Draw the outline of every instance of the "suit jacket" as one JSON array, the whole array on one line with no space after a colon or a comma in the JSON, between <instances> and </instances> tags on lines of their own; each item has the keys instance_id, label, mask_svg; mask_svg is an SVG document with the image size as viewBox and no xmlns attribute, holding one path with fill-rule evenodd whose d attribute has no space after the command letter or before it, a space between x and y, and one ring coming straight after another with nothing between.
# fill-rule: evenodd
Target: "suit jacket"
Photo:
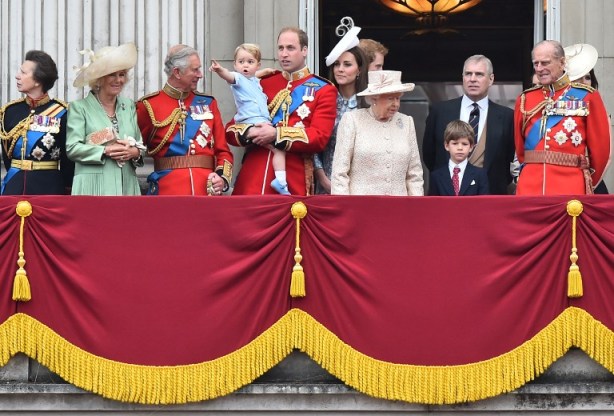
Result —
<instances>
[{"instance_id":1,"label":"suit jacket","mask_svg":"<svg viewBox=\"0 0 614 416\"><path fill-rule=\"evenodd\" d=\"M462 181L460 185L459 196L482 195L489 195L489 184L488 177L485 170L468 163L464 172ZM430 178L429 195L434 196L455 196L449 169L448 165L436 169L430 173Z\"/></svg>"},{"instance_id":2,"label":"suit jacket","mask_svg":"<svg viewBox=\"0 0 614 416\"><path fill-rule=\"evenodd\" d=\"M514 141L513 120L514 114L512 109L497 104L489 100L488 114L486 123L487 135L484 164L483 168L487 171L490 187L490 194L507 194L507 187L512 179L510 172L510 164L513 160L515 152ZM439 167L448 165L449 155L444 146L443 134L448 123L453 120L459 119L462 97L434 104L430 108L426 123L423 141L423 159L426 166L431 172Z\"/></svg>"}]
</instances>

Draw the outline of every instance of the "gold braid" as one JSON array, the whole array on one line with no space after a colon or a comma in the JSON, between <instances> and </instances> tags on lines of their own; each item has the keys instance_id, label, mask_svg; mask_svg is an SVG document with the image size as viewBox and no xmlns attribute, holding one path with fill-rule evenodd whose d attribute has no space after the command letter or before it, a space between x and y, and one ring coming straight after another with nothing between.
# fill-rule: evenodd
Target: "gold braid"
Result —
<instances>
[{"instance_id":1,"label":"gold braid","mask_svg":"<svg viewBox=\"0 0 614 416\"><path fill-rule=\"evenodd\" d=\"M186 117L184 112L179 108L175 108L167 118L162 121L158 121L155 117L153 110L150 103L146 100L142 100L143 103L148 113L153 125L156 129L163 127L170 126L167 132L158 146L152 150L148 150L147 152L150 157L158 153L164 146L170 138L178 122Z\"/></svg>"},{"instance_id":2,"label":"gold braid","mask_svg":"<svg viewBox=\"0 0 614 416\"><path fill-rule=\"evenodd\" d=\"M535 107L528 112L525 109L525 103L526 97L524 93L521 96L520 110L523 117L523 122L522 131L524 131L526 127L531 118L537 113L545 108L548 102L549 101L545 100L540 103Z\"/></svg>"},{"instance_id":3,"label":"gold braid","mask_svg":"<svg viewBox=\"0 0 614 416\"><path fill-rule=\"evenodd\" d=\"M283 89L278 92L268 105L268 110L269 108L271 118L273 118L279 109L280 107L286 100L290 94L290 91L287 89Z\"/></svg>"},{"instance_id":4,"label":"gold braid","mask_svg":"<svg viewBox=\"0 0 614 416\"><path fill-rule=\"evenodd\" d=\"M1 108L0 109L0 138L7 157L12 158L12 154L17 142L20 137L24 137L25 140L32 119L32 115L31 113L8 132L5 131L4 124L4 117L6 109L11 105L26 100L22 98L10 102ZM8 144L9 140L11 144Z\"/></svg>"}]
</instances>

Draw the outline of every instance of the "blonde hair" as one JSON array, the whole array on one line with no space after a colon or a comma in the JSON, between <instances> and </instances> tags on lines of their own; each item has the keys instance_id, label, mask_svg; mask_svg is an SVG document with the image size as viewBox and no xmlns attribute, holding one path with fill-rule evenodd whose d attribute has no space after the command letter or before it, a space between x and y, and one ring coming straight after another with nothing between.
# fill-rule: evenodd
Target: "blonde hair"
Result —
<instances>
[{"instance_id":1,"label":"blonde hair","mask_svg":"<svg viewBox=\"0 0 614 416\"><path fill-rule=\"evenodd\" d=\"M250 54L259 62L261 61L261 52L259 46L259 45L251 43L243 43L236 48L234 54L234 60L238 59L237 58L238 53L240 50L244 50Z\"/></svg>"}]
</instances>

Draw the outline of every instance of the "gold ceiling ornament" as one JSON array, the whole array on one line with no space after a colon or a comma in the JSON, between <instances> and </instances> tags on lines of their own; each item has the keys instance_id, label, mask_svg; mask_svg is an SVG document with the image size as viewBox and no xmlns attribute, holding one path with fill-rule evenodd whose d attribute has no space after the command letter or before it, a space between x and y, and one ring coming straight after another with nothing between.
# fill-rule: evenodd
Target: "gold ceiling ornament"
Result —
<instances>
[{"instance_id":1,"label":"gold ceiling ornament","mask_svg":"<svg viewBox=\"0 0 614 416\"><path fill-rule=\"evenodd\" d=\"M447 15L462 12L480 3L483 0L379 0L380 3L396 12L409 15L416 17L419 23L430 25L437 25L443 23L447 19Z\"/></svg>"}]
</instances>

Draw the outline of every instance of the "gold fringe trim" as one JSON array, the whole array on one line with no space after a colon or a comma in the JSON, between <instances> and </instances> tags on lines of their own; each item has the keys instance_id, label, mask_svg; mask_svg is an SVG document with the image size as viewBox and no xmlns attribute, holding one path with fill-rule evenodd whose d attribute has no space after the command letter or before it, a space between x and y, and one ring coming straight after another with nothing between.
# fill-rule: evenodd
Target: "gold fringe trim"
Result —
<instances>
[{"instance_id":1,"label":"gold fringe trim","mask_svg":"<svg viewBox=\"0 0 614 416\"><path fill-rule=\"evenodd\" d=\"M26 263L24 249L24 238L25 218L32 214L32 205L27 201L19 201L16 207L16 213L20 218L19 250L17 263L19 268L14 279L12 297L13 301L17 301L26 302L31 300L31 290L25 267L24 267Z\"/></svg>"},{"instance_id":2,"label":"gold fringe trim","mask_svg":"<svg viewBox=\"0 0 614 416\"><path fill-rule=\"evenodd\" d=\"M614 333L581 308L569 307L534 337L509 352L485 361L455 366L421 366L389 363L371 358L350 347L307 313L298 309L291 310L261 335L245 346L227 355L214 360L190 365L158 367L128 364L105 359L91 354L71 344L42 323L24 314L13 315L0 326L0 365L5 365L12 356L19 352L25 353L76 386L114 400L148 404L176 404L211 399L228 394L251 382L279 362L295 348L304 351L329 372L360 392L379 398L426 404L450 404L479 400L515 390L538 376L572 347L578 347L610 371L614 373Z\"/></svg>"},{"instance_id":3,"label":"gold fringe trim","mask_svg":"<svg viewBox=\"0 0 614 416\"><path fill-rule=\"evenodd\" d=\"M572 218L572 246L570 258L571 263L568 274L568 298L578 298L583 296L583 288L581 272L577 263L578 258L576 241L577 229L577 217L583 212L583 204L578 200L570 200L567 204L567 212Z\"/></svg>"}]
</instances>

